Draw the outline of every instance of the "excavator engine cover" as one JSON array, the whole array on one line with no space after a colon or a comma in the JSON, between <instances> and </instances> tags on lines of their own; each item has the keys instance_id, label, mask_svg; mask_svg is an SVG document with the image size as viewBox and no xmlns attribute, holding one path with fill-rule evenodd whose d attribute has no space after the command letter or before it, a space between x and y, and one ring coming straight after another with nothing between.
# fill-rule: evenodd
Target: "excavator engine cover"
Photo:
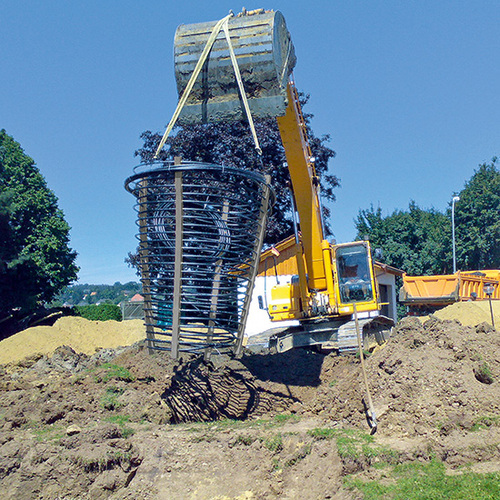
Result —
<instances>
[{"instance_id":1,"label":"excavator engine cover","mask_svg":"<svg viewBox=\"0 0 500 500\"><path fill-rule=\"evenodd\" d=\"M287 104L286 89L288 80L296 61L295 50L283 16L279 11L265 11L261 9L256 14L231 17L228 21L228 29L252 115L257 118L284 116ZM218 35L179 118L180 124L191 124L230 120L239 120L246 117L239 92L234 70L230 57L229 47L223 29ZM177 29L174 42L175 72L179 97L186 87L210 35L217 21L196 24L180 25Z\"/></svg>"}]
</instances>

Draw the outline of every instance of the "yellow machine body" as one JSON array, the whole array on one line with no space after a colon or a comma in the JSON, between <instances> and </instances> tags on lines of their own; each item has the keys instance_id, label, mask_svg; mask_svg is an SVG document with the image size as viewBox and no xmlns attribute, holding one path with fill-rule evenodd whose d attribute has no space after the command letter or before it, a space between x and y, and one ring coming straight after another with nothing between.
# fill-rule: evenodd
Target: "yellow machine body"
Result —
<instances>
[{"instance_id":1,"label":"yellow machine body","mask_svg":"<svg viewBox=\"0 0 500 500\"><path fill-rule=\"evenodd\" d=\"M329 271L325 278L326 287L321 290L314 290L306 289L306 294L301 290L300 283L305 281L300 276L300 265L299 275L289 283L276 285L271 290L271 298L269 302L268 311L272 321L276 321L322 317L338 318L352 315L354 311L354 303L358 312L367 312L378 311L380 307L376 280L375 280L369 243L365 241L336 245L329 245L322 255L326 260L323 267Z\"/></svg>"},{"instance_id":2,"label":"yellow machine body","mask_svg":"<svg viewBox=\"0 0 500 500\"><path fill-rule=\"evenodd\" d=\"M275 285L271 290L271 298L269 306L269 314L271 315L272 321L278 321L300 319L302 318L301 302L300 295L300 289L297 282Z\"/></svg>"}]
</instances>

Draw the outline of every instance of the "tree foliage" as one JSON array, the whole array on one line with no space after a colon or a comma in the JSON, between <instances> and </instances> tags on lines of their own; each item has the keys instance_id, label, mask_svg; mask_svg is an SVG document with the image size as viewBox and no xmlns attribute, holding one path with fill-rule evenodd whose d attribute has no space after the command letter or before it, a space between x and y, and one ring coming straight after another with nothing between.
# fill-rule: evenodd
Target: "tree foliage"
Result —
<instances>
[{"instance_id":1,"label":"tree foliage","mask_svg":"<svg viewBox=\"0 0 500 500\"><path fill-rule=\"evenodd\" d=\"M383 251L383 261L414 275L446 274L452 272L451 202L445 214L434 209L426 210L421 209L411 201L408 211L396 210L391 215L384 217L380 208L361 210L355 222L359 238L368 237L374 247L380 247ZM490 164L481 164L459 194L460 200L455 205L455 230L457 269L465 271L500 268L500 172L497 166L497 159L493 158Z\"/></svg>"},{"instance_id":2,"label":"tree foliage","mask_svg":"<svg viewBox=\"0 0 500 500\"><path fill-rule=\"evenodd\" d=\"M275 119L256 120L256 129L262 151L262 158L257 155L249 126L246 121L213 123L202 125L182 126L176 127L176 133L168 138L166 145L158 158L165 159L180 156L186 160L214 163L245 169L257 170L271 175L273 188L275 192L277 201L267 227L266 243L275 243L293 233L291 213L291 203L288 192L290 178L286 163L286 159L277 124ZM323 200L335 201L334 189L340 184L338 178L328 172L328 162L335 156L335 152L326 145L331 138L327 135L316 137L309 125L312 115L305 114L304 118L308 127L308 133L312 154L315 158L316 170L320 178ZM161 134L145 131L141 136L144 142L143 147L134 153L144 162L151 161L161 138ZM301 101L304 106L307 102L308 96L301 95ZM324 206L326 220L330 211ZM330 232L328 224L326 232Z\"/></svg>"},{"instance_id":3,"label":"tree foliage","mask_svg":"<svg viewBox=\"0 0 500 500\"><path fill-rule=\"evenodd\" d=\"M55 298L51 305L58 307L65 305L85 305L96 304L104 302L108 302L114 304L118 304L123 301L131 299L136 293L141 293L142 288L139 283L131 281L123 284L117 281L112 285L78 284L69 286L64 288Z\"/></svg>"},{"instance_id":4,"label":"tree foliage","mask_svg":"<svg viewBox=\"0 0 500 500\"><path fill-rule=\"evenodd\" d=\"M469 181L467 181L463 190L459 193L460 199L455 205L456 250L457 254L457 267L462 270L485 269L500 269L500 173L496 156L489 164L485 163L481 164Z\"/></svg>"},{"instance_id":5,"label":"tree foliage","mask_svg":"<svg viewBox=\"0 0 500 500\"><path fill-rule=\"evenodd\" d=\"M364 210L360 211L356 220L357 238L362 239L368 236L373 248L381 248L382 253L381 261L403 270L412 275L425 275L436 274L450 271L451 252L450 247L450 223L447 216L436 210L424 210L420 208L412 201L409 205L408 210L396 210L391 215L383 217L381 208Z\"/></svg>"},{"instance_id":6,"label":"tree foliage","mask_svg":"<svg viewBox=\"0 0 500 500\"><path fill-rule=\"evenodd\" d=\"M122 321L122 315L121 310L119 306L114 304L101 304L97 305L91 305L75 306L74 311L75 315L82 317L91 321L105 321L109 320Z\"/></svg>"},{"instance_id":7,"label":"tree foliage","mask_svg":"<svg viewBox=\"0 0 500 500\"><path fill-rule=\"evenodd\" d=\"M78 269L75 264L76 254L69 246L69 227L57 205L57 198L47 186L44 178L30 157L25 154L19 144L2 129L0 135L0 320L14 310L28 312L36 308L40 302L49 301L65 286L76 278Z\"/></svg>"}]
</instances>

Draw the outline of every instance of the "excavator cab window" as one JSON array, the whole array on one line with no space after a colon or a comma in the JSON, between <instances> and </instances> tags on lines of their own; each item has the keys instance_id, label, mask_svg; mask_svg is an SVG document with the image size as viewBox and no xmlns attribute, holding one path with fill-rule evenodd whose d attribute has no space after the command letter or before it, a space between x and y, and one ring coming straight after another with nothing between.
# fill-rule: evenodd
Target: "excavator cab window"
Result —
<instances>
[{"instance_id":1,"label":"excavator cab window","mask_svg":"<svg viewBox=\"0 0 500 500\"><path fill-rule=\"evenodd\" d=\"M337 269L339 280L339 286L342 303L363 302L373 300L373 292L367 246L361 244L348 245L350 246L339 247L336 252Z\"/></svg>"}]
</instances>

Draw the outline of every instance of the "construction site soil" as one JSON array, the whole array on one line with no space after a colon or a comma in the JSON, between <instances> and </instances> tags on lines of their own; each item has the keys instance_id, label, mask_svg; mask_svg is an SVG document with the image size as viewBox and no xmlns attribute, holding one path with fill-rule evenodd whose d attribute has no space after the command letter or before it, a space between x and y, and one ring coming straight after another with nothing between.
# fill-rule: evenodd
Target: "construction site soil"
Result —
<instances>
[{"instance_id":1,"label":"construction site soil","mask_svg":"<svg viewBox=\"0 0 500 500\"><path fill-rule=\"evenodd\" d=\"M297 349L283 354L246 352L242 359L214 355L210 364L189 355L175 363L166 352L150 352L133 336L143 334L142 326L133 322L99 324L76 318L62 318L51 327L35 327L0 342L0 486L3 498L16 499L274 499L362 499L362 493L346 484L345 478L379 479L384 469L376 466L437 459L445 464L448 475L471 471L482 473L500 472L500 335L480 315L468 326L461 325L471 316L469 304L456 304L454 318L402 319L387 344L366 358L366 369L378 423L377 433L371 438L366 416L366 395L359 358Z\"/></svg>"}]
</instances>

